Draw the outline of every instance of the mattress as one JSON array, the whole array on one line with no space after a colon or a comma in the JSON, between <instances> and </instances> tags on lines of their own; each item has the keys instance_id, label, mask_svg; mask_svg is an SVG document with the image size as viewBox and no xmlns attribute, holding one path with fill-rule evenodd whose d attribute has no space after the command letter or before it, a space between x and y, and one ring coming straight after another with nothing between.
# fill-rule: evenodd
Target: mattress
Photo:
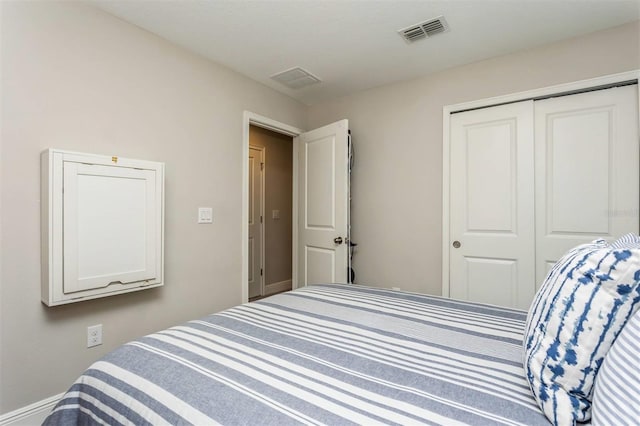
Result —
<instances>
[{"instance_id":1,"label":"mattress","mask_svg":"<svg viewBox=\"0 0 640 426\"><path fill-rule=\"evenodd\" d=\"M124 345L93 364L72 386L45 421L45 425L70 424L197 424L276 424L367 424L462 424L549 425L532 397L523 373L521 343L527 312L405 292L351 285L332 284L307 287L239 306L144 337Z\"/></svg>"}]
</instances>

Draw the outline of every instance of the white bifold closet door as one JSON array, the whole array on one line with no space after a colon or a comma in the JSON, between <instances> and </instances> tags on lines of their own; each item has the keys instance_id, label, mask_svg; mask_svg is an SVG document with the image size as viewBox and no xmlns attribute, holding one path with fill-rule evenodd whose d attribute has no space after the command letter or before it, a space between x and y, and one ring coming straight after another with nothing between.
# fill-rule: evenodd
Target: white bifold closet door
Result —
<instances>
[{"instance_id":1,"label":"white bifold closet door","mask_svg":"<svg viewBox=\"0 0 640 426\"><path fill-rule=\"evenodd\" d=\"M536 253L536 284L538 289L551 266L571 247L600 238L611 240L630 232L639 233L639 178L638 117L637 87L634 85L542 100L535 103Z\"/></svg>"},{"instance_id":2,"label":"white bifold closet door","mask_svg":"<svg viewBox=\"0 0 640 426\"><path fill-rule=\"evenodd\" d=\"M451 115L450 260L450 297L526 309L549 269L570 247L599 238L612 239L628 232L638 232L639 186L638 115L637 86L627 86L535 101L526 101L460 113Z\"/></svg>"},{"instance_id":3,"label":"white bifold closet door","mask_svg":"<svg viewBox=\"0 0 640 426\"><path fill-rule=\"evenodd\" d=\"M455 298L507 306L524 306L532 299L534 292L534 212L534 173L533 100L456 114L451 117L451 143L450 266L450 297Z\"/></svg>"}]
</instances>

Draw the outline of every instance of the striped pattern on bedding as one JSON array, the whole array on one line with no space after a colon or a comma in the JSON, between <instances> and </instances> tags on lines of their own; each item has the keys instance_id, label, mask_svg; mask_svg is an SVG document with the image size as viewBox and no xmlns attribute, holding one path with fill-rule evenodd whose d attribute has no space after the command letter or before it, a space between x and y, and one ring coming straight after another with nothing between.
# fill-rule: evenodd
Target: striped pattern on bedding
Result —
<instances>
[{"instance_id":1,"label":"striped pattern on bedding","mask_svg":"<svg viewBox=\"0 0 640 426\"><path fill-rule=\"evenodd\" d=\"M442 424L548 424L533 400L523 374L521 344L526 312L403 292L349 285L332 284L305 288L234 308L144 337L121 347L93 365L78 380L55 408L44 424L220 424Z\"/></svg>"},{"instance_id":2,"label":"striped pattern on bedding","mask_svg":"<svg viewBox=\"0 0 640 426\"><path fill-rule=\"evenodd\" d=\"M640 423L640 371L639 367L640 361L640 310L630 319L621 331L606 357L597 376L594 387L592 411L592 424L596 426L617 425L634 425Z\"/></svg>"}]
</instances>

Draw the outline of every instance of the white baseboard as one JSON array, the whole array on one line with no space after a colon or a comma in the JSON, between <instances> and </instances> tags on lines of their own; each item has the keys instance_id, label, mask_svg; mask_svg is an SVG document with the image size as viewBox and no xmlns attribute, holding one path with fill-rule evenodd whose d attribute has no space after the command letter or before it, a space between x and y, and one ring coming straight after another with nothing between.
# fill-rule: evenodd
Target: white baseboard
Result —
<instances>
[{"instance_id":1,"label":"white baseboard","mask_svg":"<svg viewBox=\"0 0 640 426\"><path fill-rule=\"evenodd\" d=\"M61 398L65 395L62 393L39 401L5 414L0 415L0 426L24 426L41 425L44 420Z\"/></svg>"},{"instance_id":2,"label":"white baseboard","mask_svg":"<svg viewBox=\"0 0 640 426\"><path fill-rule=\"evenodd\" d=\"M269 284L265 285L265 296L293 289L292 288L292 279L283 281Z\"/></svg>"}]
</instances>

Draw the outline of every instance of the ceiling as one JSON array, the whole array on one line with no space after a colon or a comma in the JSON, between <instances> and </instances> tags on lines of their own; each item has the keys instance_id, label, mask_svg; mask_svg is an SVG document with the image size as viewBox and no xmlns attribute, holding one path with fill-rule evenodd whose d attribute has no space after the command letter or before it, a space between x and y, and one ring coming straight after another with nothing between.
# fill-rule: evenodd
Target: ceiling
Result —
<instances>
[{"instance_id":1,"label":"ceiling","mask_svg":"<svg viewBox=\"0 0 640 426\"><path fill-rule=\"evenodd\" d=\"M456 66L589 33L640 19L640 0L450 0L446 1L374 0L144 0L87 0L96 7L238 72L309 105L374 87L422 76ZM410 44L398 35L397 30L443 15L449 26L449 31ZM319 78L322 82L296 90L288 88L270 78L274 74L294 67L302 67Z\"/></svg>"}]
</instances>

